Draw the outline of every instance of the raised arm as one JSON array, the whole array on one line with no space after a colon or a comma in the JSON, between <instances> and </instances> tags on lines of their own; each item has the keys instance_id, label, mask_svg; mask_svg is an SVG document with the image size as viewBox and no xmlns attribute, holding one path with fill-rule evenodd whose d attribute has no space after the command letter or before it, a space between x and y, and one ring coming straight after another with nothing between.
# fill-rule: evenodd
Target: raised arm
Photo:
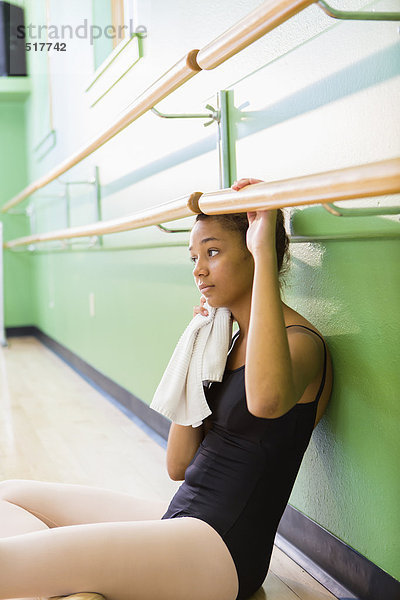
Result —
<instances>
[{"instance_id":1,"label":"raised arm","mask_svg":"<svg viewBox=\"0 0 400 600\"><path fill-rule=\"evenodd\" d=\"M277 210L267 210L248 213L249 227L247 234L247 245L254 258L254 274L250 317L246 348L245 384L247 401L249 411L256 416L266 418L275 418L284 414L294 406L301 397L305 389L315 378L321 365L321 350L313 338L306 333L292 332L289 340L285 324L279 285L275 238ZM251 184L259 180L246 180ZM236 189L244 186L239 184Z\"/></svg>"}]
</instances>

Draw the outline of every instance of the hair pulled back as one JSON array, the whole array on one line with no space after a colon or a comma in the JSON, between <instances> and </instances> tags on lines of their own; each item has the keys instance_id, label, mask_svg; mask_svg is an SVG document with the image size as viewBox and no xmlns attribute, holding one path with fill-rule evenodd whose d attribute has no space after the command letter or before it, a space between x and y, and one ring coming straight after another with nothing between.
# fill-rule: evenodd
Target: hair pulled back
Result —
<instances>
[{"instance_id":1,"label":"hair pulled back","mask_svg":"<svg viewBox=\"0 0 400 600\"><path fill-rule=\"evenodd\" d=\"M289 269L290 252L289 247L290 241L285 229L284 222L284 214L281 209L277 209L276 230L276 244L275 244L277 259L277 265L280 284L285 283L284 279ZM224 228L232 231L236 231L240 233L244 247L247 249L246 238L247 231L249 224L247 214L245 213L237 213L214 215L209 215L202 213L197 214L196 221L210 219L215 219Z\"/></svg>"}]
</instances>

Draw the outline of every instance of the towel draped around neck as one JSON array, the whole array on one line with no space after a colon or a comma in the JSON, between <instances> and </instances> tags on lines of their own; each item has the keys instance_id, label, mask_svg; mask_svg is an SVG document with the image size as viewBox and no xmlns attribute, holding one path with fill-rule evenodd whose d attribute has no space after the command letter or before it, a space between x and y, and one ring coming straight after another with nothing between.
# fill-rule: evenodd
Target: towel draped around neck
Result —
<instances>
[{"instance_id":1,"label":"towel draped around neck","mask_svg":"<svg viewBox=\"0 0 400 600\"><path fill-rule=\"evenodd\" d=\"M178 342L152 400L150 407L178 424L198 427L211 412L205 398L203 382L213 381L218 382L222 381L227 359L227 355L232 337L232 317L230 309L210 307L207 302L203 305L208 311L208 316L197 314L188 325Z\"/></svg>"}]
</instances>

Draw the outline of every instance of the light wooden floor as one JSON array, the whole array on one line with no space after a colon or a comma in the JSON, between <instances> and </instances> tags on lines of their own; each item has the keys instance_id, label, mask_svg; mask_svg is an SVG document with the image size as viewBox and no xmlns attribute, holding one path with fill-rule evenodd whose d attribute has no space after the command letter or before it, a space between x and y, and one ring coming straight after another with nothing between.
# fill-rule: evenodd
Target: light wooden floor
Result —
<instances>
[{"instance_id":1,"label":"light wooden floor","mask_svg":"<svg viewBox=\"0 0 400 600\"><path fill-rule=\"evenodd\" d=\"M8 338L9 346L0 350L0 480L16 478L93 485L133 494L143 498L162 499L168 505L170 499L181 483L170 480L166 470L165 449L57 356L34 337ZM253 596L253 600L333 600L337 598L275 546L269 572L262 588Z\"/></svg>"}]
</instances>

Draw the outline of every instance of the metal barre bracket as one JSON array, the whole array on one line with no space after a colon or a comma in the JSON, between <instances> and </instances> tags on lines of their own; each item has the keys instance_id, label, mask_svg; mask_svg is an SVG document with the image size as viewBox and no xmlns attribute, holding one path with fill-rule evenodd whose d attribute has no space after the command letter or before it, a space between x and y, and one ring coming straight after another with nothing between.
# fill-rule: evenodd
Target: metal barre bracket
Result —
<instances>
[{"instance_id":1,"label":"metal barre bracket","mask_svg":"<svg viewBox=\"0 0 400 600\"><path fill-rule=\"evenodd\" d=\"M400 206L383 207L370 207L348 208L340 207L332 203L323 203L322 206L331 214L338 217L352 217L386 215L394 214L396 215L400 214Z\"/></svg>"},{"instance_id":2,"label":"metal barre bracket","mask_svg":"<svg viewBox=\"0 0 400 600\"><path fill-rule=\"evenodd\" d=\"M49 132L39 143L33 150L34 153L36 153L40 147L44 144L45 141L51 137L52 139L51 145L37 158L38 163L39 162L55 147L57 140L57 135L56 131L53 127Z\"/></svg>"},{"instance_id":3,"label":"metal barre bracket","mask_svg":"<svg viewBox=\"0 0 400 600\"><path fill-rule=\"evenodd\" d=\"M25 247L21 247L11 248L9 250L14 253L19 253L28 252L33 253L40 252L40 248L37 246L43 243L47 244L49 243L44 240L29 245ZM72 245L68 239L61 239L57 241L58 245L57 247L52 247L48 248L48 252L60 251L67 250L73 250ZM98 247L99 236L97 234L92 236L86 236L89 237L89 241L84 241L81 245L81 249L86 250L94 247ZM74 246L78 246L78 245L75 239Z\"/></svg>"},{"instance_id":4,"label":"metal barre bracket","mask_svg":"<svg viewBox=\"0 0 400 600\"><path fill-rule=\"evenodd\" d=\"M30 203L26 208L21 210L9 209L8 214L13 215L25 216L30 217L34 214L34 208ZM36 197L37 199L50 198L54 199L55 198L65 198L65 194L63 191L62 193L54 194L40 194L42 195Z\"/></svg>"},{"instance_id":5,"label":"metal barre bracket","mask_svg":"<svg viewBox=\"0 0 400 600\"><path fill-rule=\"evenodd\" d=\"M83 185L87 184L88 185L92 185L96 184L96 178L94 177L88 180L80 181L63 181L59 179L61 178L57 178L57 181L63 185L67 186L72 185L77 185L75 184Z\"/></svg>"},{"instance_id":6,"label":"metal barre bracket","mask_svg":"<svg viewBox=\"0 0 400 600\"><path fill-rule=\"evenodd\" d=\"M207 103L206 107L210 112L206 114L200 114L196 113L188 114L169 114L163 113L159 111L153 107L151 111L159 117L164 118L174 119L183 118L210 118L211 120L206 123L204 123L204 127L208 126L215 122L220 123L220 111L215 109L214 107Z\"/></svg>"},{"instance_id":7,"label":"metal barre bracket","mask_svg":"<svg viewBox=\"0 0 400 600\"><path fill-rule=\"evenodd\" d=\"M334 18L348 20L365 20L388 21L400 21L400 13L379 12L345 11L338 10L329 6L324 0L319 0L315 3L320 6L325 13Z\"/></svg>"},{"instance_id":8,"label":"metal barre bracket","mask_svg":"<svg viewBox=\"0 0 400 600\"><path fill-rule=\"evenodd\" d=\"M191 231L191 229L173 229L167 228L160 224L156 224L155 226L165 233L179 233L184 232L186 233Z\"/></svg>"}]
</instances>

